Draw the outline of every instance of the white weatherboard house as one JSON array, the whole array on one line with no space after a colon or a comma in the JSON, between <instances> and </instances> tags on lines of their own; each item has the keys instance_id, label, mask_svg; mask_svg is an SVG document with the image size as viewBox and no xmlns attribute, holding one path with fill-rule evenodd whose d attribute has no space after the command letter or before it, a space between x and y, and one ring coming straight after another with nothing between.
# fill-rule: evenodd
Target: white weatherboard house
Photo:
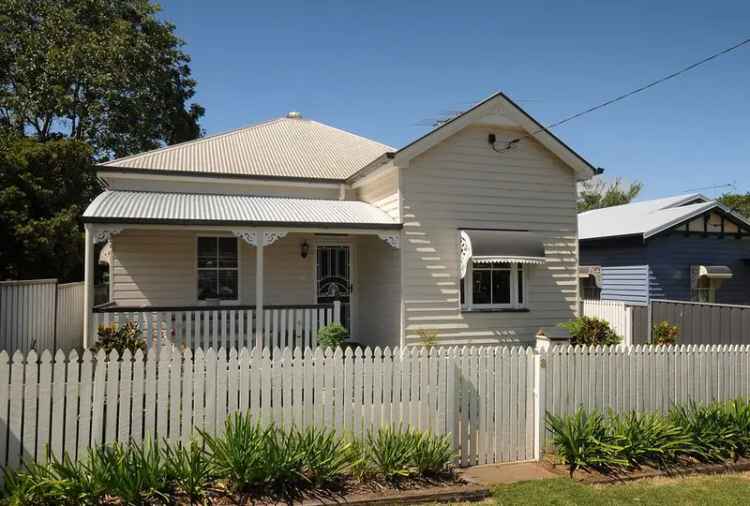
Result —
<instances>
[{"instance_id":1,"label":"white weatherboard house","mask_svg":"<svg viewBox=\"0 0 750 506\"><path fill-rule=\"evenodd\" d=\"M292 113L283 118L100 164L98 174L107 187L86 210L86 340L92 343L97 322L137 320L143 329L176 341L203 346L220 344L288 346L314 344L316 329L332 320L341 320L357 343L369 345L409 345L433 336L441 344L531 343L538 328L554 326L575 316L577 296L577 249L576 182L592 177L594 168L500 92L399 150ZM94 244L110 241L110 304L93 308Z\"/></svg>"}]
</instances>

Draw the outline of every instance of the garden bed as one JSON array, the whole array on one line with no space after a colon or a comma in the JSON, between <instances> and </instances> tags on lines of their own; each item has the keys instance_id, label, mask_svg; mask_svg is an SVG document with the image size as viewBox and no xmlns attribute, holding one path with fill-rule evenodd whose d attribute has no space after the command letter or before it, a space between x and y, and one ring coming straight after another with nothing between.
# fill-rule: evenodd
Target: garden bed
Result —
<instances>
[{"instance_id":1,"label":"garden bed","mask_svg":"<svg viewBox=\"0 0 750 506\"><path fill-rule=\"evenodd\" d=\"M217 435L202 433L188 445L147 440L142 444L114 444L93 449L77 463L66 457L42 463L29 462L22 468L6 475L2 502L16 505L67 504L145 504L334 504L338 503L375 504L466 499L487 496L489 491L466 483L457 477L452 466L456 456L452 446L452 438L398 427L381 427L359 438L339 435L329 429L310 427L301 429L259 424L249 415L236 414L228 419L223 431Z\"/></svg>"},{"instance_id":2,"label":"garden bed","mask_svg":"<svg viewBox=\"0 0 750 506\"><path fill-rule=\"evenodd\" d=\"M559 417L547 414L547 428L551 431L554 449L545 461L551 471L584 483L608 483L658 477L670 477L694 474L712 474L750 470L750 402L744 398L725 402L718 402L703 406L693 403L683 406L674 406L667 415L652 413L605 414L595 411L588 412L580 407L575 414Z\"/></svg>"},{"instance_id":3,"label":"garden bed","mask_svg":"<svg viewBox=\"0 0 750 506\"><path fill-rule=\"evenodd\" d=\"M740 458L735 462L712 464L696 463L678 466L666 469L661 469L645 465L638 469L620 471L607 474L594 469L586 470L576 470L573 474L573 480L582 484L601 485L646 479L683 477L695 475L710 475L746 472L750 471L750 458ZM545 469L562 477L571 477L567 465L553 462L549 458L542 462Z\"/></svg>"}]
</instances>

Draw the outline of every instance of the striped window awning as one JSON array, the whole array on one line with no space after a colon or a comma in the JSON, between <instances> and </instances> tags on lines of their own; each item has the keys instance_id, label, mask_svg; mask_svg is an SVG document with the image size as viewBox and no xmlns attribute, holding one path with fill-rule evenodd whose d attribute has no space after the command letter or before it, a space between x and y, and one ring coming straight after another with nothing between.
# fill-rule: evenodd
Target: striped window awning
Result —
<instances>
[{"instance_id":1,"label":"striped window awning","mask_svg":"<svg viewBox=\"0 0 750 506\"><path fill-rule=\"evenodd\" d=\"M476 263L490 263L499 262L533 264L544 264L546 260L543 242L536 234L526 231L486 230L465 229L460 231L461 242L460 247L461 275L463 279L469 261Z\"/></svg>"}]
</instances>

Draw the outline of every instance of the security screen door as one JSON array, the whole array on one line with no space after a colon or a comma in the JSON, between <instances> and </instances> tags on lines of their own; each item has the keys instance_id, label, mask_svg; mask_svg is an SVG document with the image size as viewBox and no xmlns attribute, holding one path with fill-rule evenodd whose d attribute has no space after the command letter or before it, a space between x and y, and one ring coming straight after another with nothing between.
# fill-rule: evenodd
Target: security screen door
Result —
<instances>
[{"instance_id":1,"label":"security screen door","mask_svg":"<svg viewBox=\"0 0 750 506\"><path fill-rule=\"evenodd\" d=\"M352 287L351 278L351 248L347 245L322 245L317 247L317 302L320 304L340 301L342 305L342 325L350 330L350 320L351 314L350 307Z\"/></svg>"}]
</instances>

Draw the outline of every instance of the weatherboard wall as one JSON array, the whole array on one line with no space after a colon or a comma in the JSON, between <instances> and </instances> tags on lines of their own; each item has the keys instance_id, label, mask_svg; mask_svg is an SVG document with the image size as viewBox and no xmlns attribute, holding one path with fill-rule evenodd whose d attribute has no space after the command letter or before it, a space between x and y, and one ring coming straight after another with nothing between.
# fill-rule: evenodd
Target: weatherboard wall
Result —
<instances>
[{"instance_id":1,"label":"weatherboard wall","mask_svg":"<svg viewBox=\"0 0 750 506\"><path fill-rule=\"evenodd\" d=\"M633 285L629 290L623 293L620 286L607 286L609 282L603 279L602 298L613 300L627 300L636 292L642 293L648 285L649 297L656 299L690 300L691 294L690 268L695 265L726 265L733 271L733 278L725 281L717 292L717 303L750 304L750 239L739 239L729 236L720 239L716 234L705 237L701 234L686 235L676 232L647 239L645 243L641 239L626 238L601 241L581 241L581 265L600 265L604 270L617 268L622 277L624 268L631 268L634 276L630 282L635 282L636 278L640 280L638 286ZM649 266L648 277L638 271L637 266ZM620 284L621 278L612 278Z\"/></svg>"},{"instance_id":2,"label":"weatherboard wall","mask_svg":"<svg viewBox=\"0 0 750 506\"><path fill-rule=\"evenodd\" d=\"M573 171L533 139L519 143L514 149L500 153L493 151L487 142L488 134L493 132L501 139L513 137L517 132L487 127L468 127L410 161L408 167L400 168L404 227L402 236L404 323L406 343L419 343L421 331L435 332L441 344L462 344L531 343L540 327L553 327L572 318L576 312L577 289L577 246L576 187ZM461 228L528 230L542 237L548 263L528 267L528 312L467 312L461 310L459 298L459 232Z\"/></svg>"}]
</instances>

